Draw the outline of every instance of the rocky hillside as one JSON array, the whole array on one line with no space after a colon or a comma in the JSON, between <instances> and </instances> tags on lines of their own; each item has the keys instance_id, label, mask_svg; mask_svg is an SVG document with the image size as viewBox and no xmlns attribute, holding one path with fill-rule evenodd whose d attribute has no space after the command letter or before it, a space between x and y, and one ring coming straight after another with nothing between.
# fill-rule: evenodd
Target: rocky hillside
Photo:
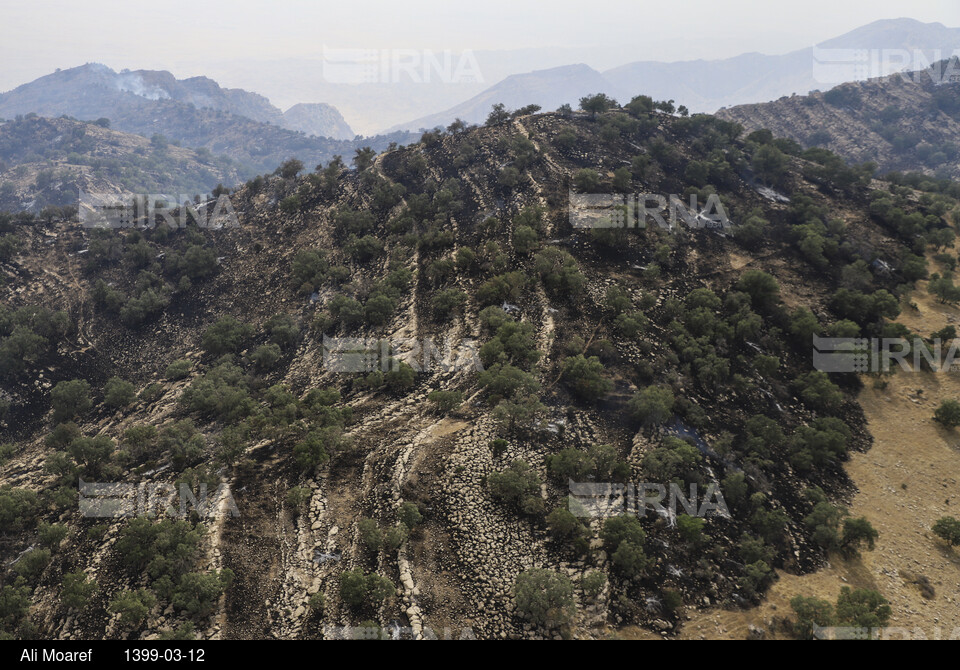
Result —
<instances>
[{"instance_id":1,"label":"rocky hillside","mask_svg":"<svg viewBox=\"0 0 960 670\"><path fill-rule=\"evenodd\" d=\"M80 188L88 192L121 193L209 194L219 185L234 186L241 181L241 167L227 157L216 157L206 150L193 151L156 139L152 141L137 135L115 131L97 124L85 123L65 118L51 119L32 116L0 124L0 211L40 213L46 207L76 207Z\"/></svg>"},{"instance_id":2,"label":"rocky hillside","mask_svg":"<svg viewBox=\"0 0 960 670\"><path fill-rule=\"evenodd\" d=\"M335 155L348 155L363 145L382 151L392 142L407 143L415 137L402 133L372 138L356 143L314 135L318 129L316 118L303 128L285 118L284 114L261 96L237 89L225 89L206 77L176 80L169 72L129 71L118 73L102 65L89 64L48 75L0 95L0 118L11 119L32 113L49 117L67 116L88 121L108 118L112 128L150 138L159 135L185 146L205 149L216 155L226 155L241 165L246 177L274 170L282 161L295 156L311 165L330 160ZM343 137L343 129L335 120L329 130L332 136Z\"/></svg>"},{"instance_id":3,"label":"rocky hillside","mask_svg":"<svg viewBox=\"0 0 960 670\"><path fill-rule=\"evenodd\" d=\"M871 446L852 375L829 376L812 370L810 344L813 334L888 335L900 295L927 272L923 252L949 235L954 199L881 182L830 157L769 159L778 145L763 136L744 141L740 126L707 116L680 118L657 113L642 97L628 107L587 116L528 115L462 133L436 133L349 170L336 161L305 177L257 179L232 196L240 227L89 232L75 225L1 223L0 396L5 424L0 437L0 558L4 566L3 636L58 638L304 638L387 635L491 638L606 637L629 625L672 636L697 609L752 607L775 579L773 567L800 574L822 567L832 551L854 555L872 545L870 519L849 519L842 507L854 491L843 462ZM720 199L732 227L574 228L568 210L570 188L582 193L658 193ZM675 484L719 487L729 510L700 519L664 512L602 520L569 513L569 482ZM209 508L223 513L131 519L90 518L78 510L79 480L217 490ZM370 350L357 369L342 371L345 353Z\"/></svg>"},{"instance_id":4,"label":"rocky hillside","mask_svg":"<svg viewBox=\"0 0 960 670\"><path fill-rule=\"evenodd\" d=\"M326 137L343 140L354 140L355 134L337 109L330 105L322 103L311 104L301 103L291 107L283 115L283 126L293 130L301 131L308 135L319 137Z\"/></svg>"},{"instance_id":5,"label":"rocky hillside","mask_svg":"<svg viewBox=\"0 0 960 670\"><path fill-rule=\"evenodd\" d=\"M960 173L960 82L951 81L951 74L957 73L956 64L941 62L929 70L843 85L826 92L815 92L807 96L785 97L773 102L738 106L718 111L718 117L739 123L749 130L768 129L778 136L793 139L805 148L824 147L852 162L875 162L882 172L920 172L942 178L956 179Z\"/></svg>"}]
</instances>

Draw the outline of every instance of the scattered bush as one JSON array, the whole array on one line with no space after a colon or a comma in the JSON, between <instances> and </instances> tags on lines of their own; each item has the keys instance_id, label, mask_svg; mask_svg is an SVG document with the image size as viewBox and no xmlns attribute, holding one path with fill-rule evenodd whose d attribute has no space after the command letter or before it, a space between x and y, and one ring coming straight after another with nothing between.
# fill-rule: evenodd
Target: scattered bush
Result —
<instances>
[{"instance_id":1,"label":"scattered bush","mask_svg":"<svg viewBox=\"0 0 960 670\"><path fill-rule=\"evenodd\" d=\"M340 579L340 593L343 600L348 606L357 609L377 607L395 594L396 588L390 580L374 573L365 576L362 569L358 568L354 570L343 572Z\"/></svg>"},{"instance_id":2,"label":"scattered bush","mask_svg":"<svg viewBox=\"0 0 960 670\"><path fill-rule=\"evenodd\" d=\"M54 410L53 419L55 423L63 423L87 412L92 406L90 395L91 388L89 383L84 380L75 380L60 382L51 390L51 404Z\"/></svg>"},{"instance_id":3,"label":"scattered bush","mask_svg":"<svg viewBox=\"0 0 960 670\"><path fill-rule=\"evenodd\" d=\"M104 403L108 408L115 409L120 409L128 406L133 402L136 397L135 388L132 384L117 377L112 377L106 383L104 387Z\"/></svg>"},{"instance_id":4,"label":"scattered bush","mask_svg":"<svg viewBox=\"0 0 960 670\"><path fill-rule=\"evenodd\" d=\"M960 546L960 521L952 517L943 517L933 525L932 530L936 535L945 541L952 547Z\"/></svg>"},{"instance_id":5,"label":"scattered bush","mask_svg":"<svg viewBox=\"0 0 960 670\"><path fill-rule=\"evenodd\" d=\"M90 578L82 571L64 574L62 582L61 599L64 605L70 608L79 610L84 609L90 598L98 591L98 586L96 582Z\"/></svg>"},{"instance_id":6,"label":"scattered bush","mask_svg":"<svg viewBox=\"0 0 960 670\"><path fill-rule=\"evenodd\" d=\"M108 606L108 612L115 614L120 614L120 625L127 627L137 627L145 621L149 612L156 604L156 597L148 589L140 589L135 591L125 590L121 592L111 600Z\"/></svg>"},{"instance_id":7,"label":"scattered bush","mask_svg":"<svg viewBox=\"0 0 960 670\"><path fill-rule=\"evenodd\" d=\"M550 629L568 625L576 615L576 607L573 595L574 585L565 575L546 569L532 569L518 575L514 588L514 599L519 615L534 624Z\"/></svg>"},{"instance_id":8,"label":"scattered bush","mask_svg":"<svg viewBox=\"0 0 960 670\"><path fill-rule=\"evenodd\" d=\"M227 316L220 319L206 330L202 338L202 346L209 355L216 358L229 354L239 353L253 334L253 329L248 325L241 323L231 316Z\"/></svg>"}]
</instances>

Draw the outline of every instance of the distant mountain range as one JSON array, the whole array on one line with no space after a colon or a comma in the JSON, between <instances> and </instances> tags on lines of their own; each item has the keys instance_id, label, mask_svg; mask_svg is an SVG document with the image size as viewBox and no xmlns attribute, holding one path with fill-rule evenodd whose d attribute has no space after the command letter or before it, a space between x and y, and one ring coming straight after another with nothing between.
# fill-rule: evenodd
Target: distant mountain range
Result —
<instances>
[{"instance_id":1,"label":"distant mountain range","mask_svg":"<svg viewBox=\"0 0 960 670\"><path fill-rule=\"evenodd\" d=\"M878 21L812 47L777 56L750 53L723 60L702 60L668 63L652 61L636 62L600 72L582 63L510 76L466 101L448 109L393 126L391 130L415 130L448 124L456 118L475 123L483 121L493 103L502 103L513 109L535 103L550 111L563 103L576 104L582 96L603 92L624 102L641 93L659 99L671 99L695 112L711 113L726 106L768 101L796 93L802 95L814 90L827 90L843 82L878 76L899 70L897 57L908 56L907 69L919 69L960 49L960 28L948 28L939 23L927 24L910 19ZM871 58L885 54L892 57L887 72L871 68ZM915 58L915 50L922 50L922 57Z\"/></svg>"},{"instance_id":2,"label":"distant mountain range","mask_svg":"<svg viewBox=\"0 0 960 670\"><path fill-rule=\"evenodd\" d=\"M117 109L146 108L152 102L171 102L228 113L310 135L335 139L352 140L355 134L336 109L329 105L296 105L285 114L262 95L235 88L223 88L215 81L204 76L178 80L171 72L142 70L117 72L101 64L88 64L79 67L58 71L0 95L0 116L11 117L32 112L49 117L67 115L79 118L114 117Z\"/></svg>"},{"instance_id":3,"label":"distant mountain range","mask_svg":"<svg viewBox=\"0 0 960 670\"><path fill-rule=\"evenodd\" d=\"M552 111L564 103L573 102L586 95L609 89L609 84L601 74L584 64L578 64L510 76L495 86L464 102L447 110L390 128L388 132L407 130L429 129L440 125L445 126L458 117L470 123L483 123L494 104L502 103L513 109L530 104L538 104L545 110Z\"/></svg>"},{"instance_id":4,"label":"distant mountain range","mask_svg":"<svg viewBox=\"0 0 960 670\"><path fill-rule=\"evenodd\" d=\"M409 143L417 138L400 132L391 137L357 138L336 109L328 105L298 105L283 113L262 96L242 90L221 88L215 81L204 77L179 80L166 71L124 71L118 73L103 65L88 64L80 67L59 71L0 95L0 118L11 118L32 113L47 117L65 116L86 121L108 118L113 129L149 137L159 135L188 147L201 148L237 161L243 176L272 171L287 158L297 157L310 166L329 161L336 154L351 155L356 148L368 145L380 151L391 142Z\"/></svg>"},{"instance_id":5,"label":"distant mountain range","mask_svg":"<svg viewBox=\"0 0 960 670\"><path fill-rule=\"evenodd\" d=\"M883 51L913 61L900 64L920 66L960 46L960 29L906 19L878 21L813 47L775 56L751 53L724 60L675 62L640 61L600 71L582 63L505 75L519 60L502 54L491 56L491 67L480 64L484 80L456 85L441 82L397 84L380 82L367 85L326 84L320 88L348 104L353 114L362 109L365 127L377 117L385 119L416 112L424 115L392 126L381 136L356 139L350 126L334 105L324 102L293 105L284 113L264 96L237 88L225 88L206 76L180 80L166 71L115 71L103 65L90 64L53 73L0 95L0 118L11 118L33 112L46 117L66 116L87 121L108 117L114 129L150 137L158 134L187 147L202 148L235 161L242 176L272 171L286 159L295 156L311 167L340 154L348 157L359 147L370 146L379 152L391 143L406 144L417 139L421 130L447 125L457 118L482 124L494 104L502 103L513 110L534 103L549 111L567 102L575 106L583 96L604 92L624 103L639 94L673 100L695 112L712 112L731 106L769 101L791 95L830 89L843 82L885 73L871 67L871 59ZM316 99L317 71L288 67L282 81L292 94ZM528 58L528 66L547 62L545 55ZM472 96L450 106L458 95ZM482 81L499 81L484 90ZM921 58L914 57L914 50L923 50Z\"/></svg>"}]
</instances>

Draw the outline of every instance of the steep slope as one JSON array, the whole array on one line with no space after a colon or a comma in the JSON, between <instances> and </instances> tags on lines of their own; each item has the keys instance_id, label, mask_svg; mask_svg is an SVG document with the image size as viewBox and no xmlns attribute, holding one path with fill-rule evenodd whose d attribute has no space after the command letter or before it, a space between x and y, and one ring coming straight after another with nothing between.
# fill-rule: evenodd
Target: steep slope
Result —
<instances>
[{"instance_id":1,"label":"steep slope","mask_svg":"<svg viewBox=\"0 0 960 670\"><path fill-rule=\"evenodd\" d=\"M386 148L390 142L410 142L413 136L376 137L357 144L321 137L307 137L301 130L288 130L283 113L261 96L236 89L223 89L210 79L200 77L179 81L167 72L138 71L117 73L102 65L90 64L48 75L0 96L0 119L33 113L50 117L65 115L89 121L107 118L115 129L148 137L159 135L193 148L204 148L218 155L225 155L240 163L247 177L272 170L285 160L295 156L311 165L329 161L336 154L348 155L361 146L369 145L378 151Z\"/></svg>"},{"instance_id":2,"label":"steep slope","mask_svg":"<svg viewBox=\"0 0 960 670\"><path fill-rule=\"evenodd\" d=\"M31 611L13 607L3 626L9 636L145 638L189 624L205 638L310 638L377 634L371 627L418 637L602 637L631 624L668 636L682 627L686 610L752 606L775 580L772 568L803 574L824 565L853 488L842 463L871 445L853 376L813 372L809 339L817 332L879 334L899 311L896 298L918 276L915 253L940 239L956 200L871 181L869 173L793 157L760 175L790 199L757 184L750 165L773 145L742 141L740 127L707 116L680 119L637 109L569 119L548 113L455 134L429 134L423 143L383 154L362 173L332 166L301 179L259 179L233 196L238 228L89 232L74 226L2 225L21 242L7 245L0 317L4 453L0 549L11 602L33 602ZM573 520L564 514L570 482L719 484L730 511L696 521L648 512L640 521ZM568 208L570 190L719 196L735 228L575 229ZM80 480L223 485L215 509L231 494L239 515L152 521L84 518L75 506ZM385 367L338 371L329 348L372 348ZM86 577L98 582L98 591L64 601ZM61 543L42 522L66 525L70 543ZM844 535L842 549L855 552L865 538ZM91 403L83 403L83 384L59 385L73 379L89 380ZM810 523L814 510L832 510L825 522Z\"/></svg>"},{"instance_id":3,"label":"steep slope","mask_svg":"<svg viewBox=\"0 0 960 670\"><path fill-rule=\"evenodd\" d=\"M823 93L785 98L769 103L739 106L717 112L719 117L740 123L749 130L768 129L778 136L790 138L807 147L823 146L852 162L874 161L884 171L920 172L954 179L960 176L960 82L951 82L951 77L958 73L956 62L942 62L927 70L844 85Z\"/></svg>"},{"instance_id":4,"label":"steep slope","mask_svg":"<svg viewBox=\"0 0 960 670\"><path fill-rule=\"evenodd\" d=\"M37 214L47 206L76 208L79 190L106 193L132 192L137 193L208 194L220 184L232 187L242 182L239 166L229 159L149 140L143 137L65 118L49 119L33 116L17 121L10 121L0 124L0 211L18 212L25 209Z\"/></svg>"}]
</instances>

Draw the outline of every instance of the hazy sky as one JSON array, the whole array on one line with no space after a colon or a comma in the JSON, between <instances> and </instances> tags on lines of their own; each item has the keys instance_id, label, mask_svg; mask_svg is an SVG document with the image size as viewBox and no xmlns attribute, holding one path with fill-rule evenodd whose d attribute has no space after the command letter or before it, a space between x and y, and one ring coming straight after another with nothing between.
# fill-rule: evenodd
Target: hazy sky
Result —
<instances>
[{"instance_id":1,"label":"hazy sky","mask_svg":"<svg viewBox=\"0 0 960 670\"><path fill-rule=\"evenodd\" d=\"M637 59L676 60L733 56L745 52L782 53L814 44L878 19L904 17L960 27L960 2L953 0L804 0L800 2L755 0L475 0L469 3L446 0L234 0L227 2L205 2L201 0L32 0L5 4L0 32L0 92L55 70L98 61L117 69L168 69L181 77L202 74L204 62L257 58L318 57L323 46L356 48L513 49L536 47L628 47Z\"/></svg>"}]
</instances>

